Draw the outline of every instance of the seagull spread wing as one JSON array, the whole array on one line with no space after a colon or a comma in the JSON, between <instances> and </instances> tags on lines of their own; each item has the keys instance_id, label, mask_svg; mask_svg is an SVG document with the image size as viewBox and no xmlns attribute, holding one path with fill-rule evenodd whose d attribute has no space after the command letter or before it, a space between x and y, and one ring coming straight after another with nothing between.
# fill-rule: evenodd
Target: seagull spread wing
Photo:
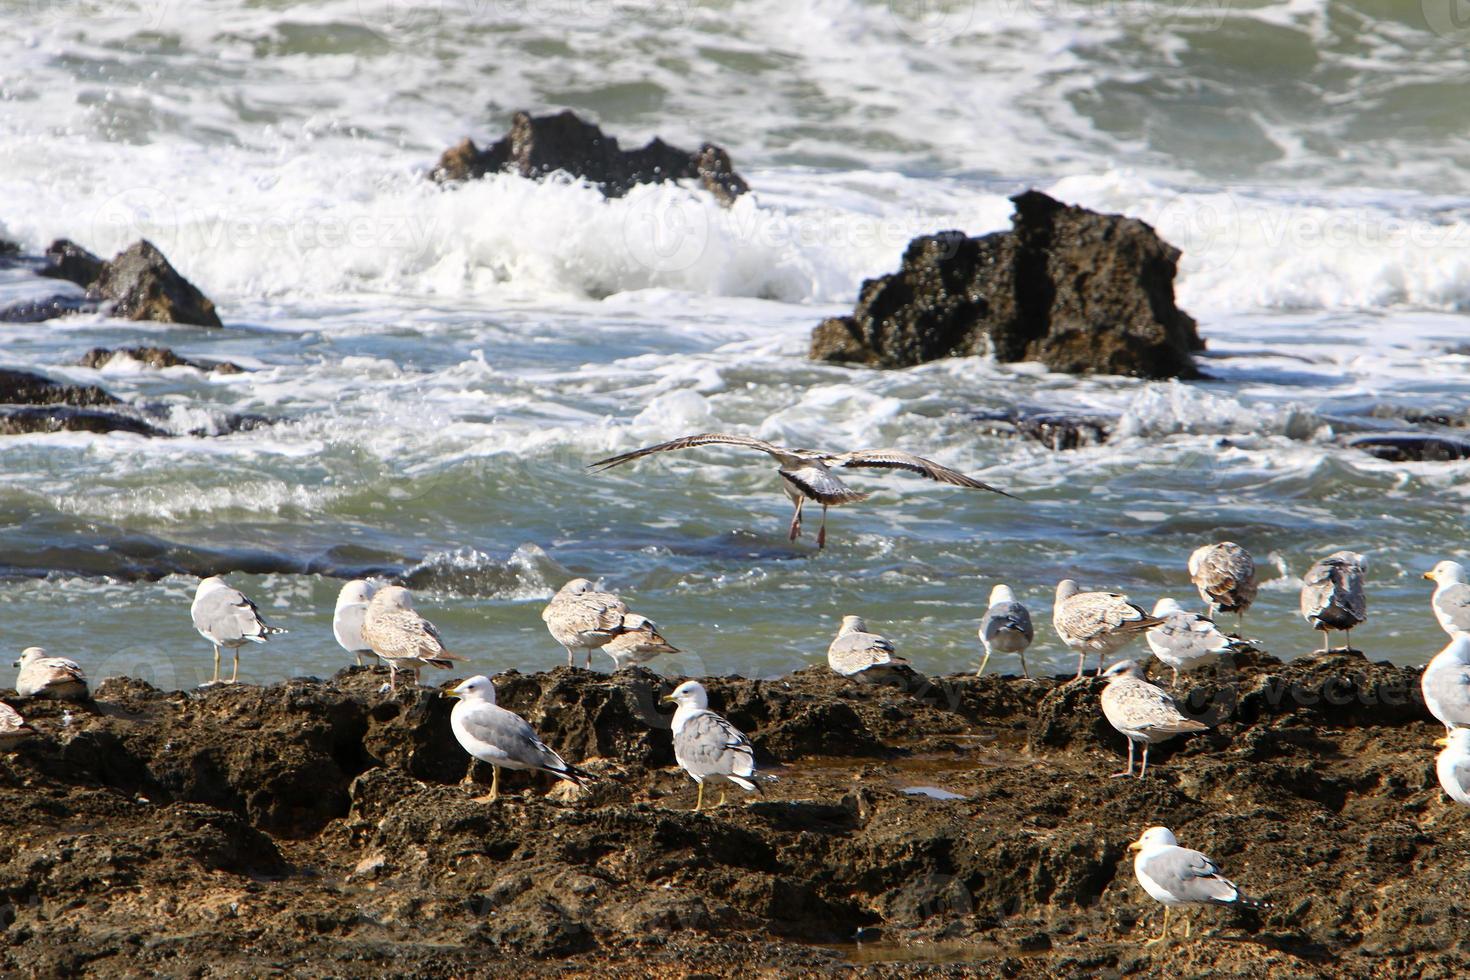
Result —
<instances>
[{"instance_id":1,"label":"seagull spread wing","mask_svg":"<svg viewBox=\"0 0 1470 980\"><path fill-rule=\"evenodd\" d=\"M961 487L991 491L1010 497L1014 496L962 473L920 456L896 449L873 449L831 455L825 461L846 468L900 469L915 473L938 482Z\"/></svg>"},{"instance_id":2,"label":"seagull spread wing","mask_svg":"<svg viewBox=\"0 0 1470 980\"><path fill-rule=\"evenodd\" d=\"M779 457L783 452L782 448L765 441L745 436L720 433L705 433L692 435L600 460L589 464L589 468L603 470L654 454L710 445L729 445L754 449Z\"/></svg>"}]
</instances>

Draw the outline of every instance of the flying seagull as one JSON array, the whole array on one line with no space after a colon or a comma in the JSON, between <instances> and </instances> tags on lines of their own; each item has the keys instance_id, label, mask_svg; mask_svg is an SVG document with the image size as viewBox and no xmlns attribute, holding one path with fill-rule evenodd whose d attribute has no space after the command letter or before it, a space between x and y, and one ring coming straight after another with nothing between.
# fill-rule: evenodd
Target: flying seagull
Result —
<instances>
[{"instance_id":1,"label":"flying seagull","mask_svg":"<svg viewBox=\"0 0 1470 980\"><path fill-rule=\"evenodd\" d=\"M827 508L860 502L868 498L869 494L852 489L833 472L834 468L866 468L907 470L937 482L1012 496L1004 491L925 458L898 449L878 449L839 453L831 453L807 449L789 449L752 437L719 433L706 433L685 437L594 462L589 468L604 470L654 454L711 445L728 445L758 450L771 456L777 463L784 491L795 507L788 536L793 542L800 536L802 509L807 500L822 506L822 521L817 538L818 548L825 547L825 523Z\"/></svg>"}]
</instances>

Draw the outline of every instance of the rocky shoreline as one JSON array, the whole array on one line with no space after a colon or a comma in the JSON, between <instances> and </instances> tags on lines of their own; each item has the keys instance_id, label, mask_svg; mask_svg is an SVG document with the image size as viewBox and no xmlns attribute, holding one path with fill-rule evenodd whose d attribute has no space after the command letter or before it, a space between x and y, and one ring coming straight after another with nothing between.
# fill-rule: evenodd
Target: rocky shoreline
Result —
<instances>
[{"instance_id":1,"label":"rocky shoreline","mask_svg":"<svg viewBox=\"0 0 1470 980\"><path fill-rule=\"evenodd\" d=\"M1470 813L1444 799L1434 778L1432 741L1441 731L1418 701L1418 671L1347 655L1281 661L1251 652L1189 690L1191 710L1219 723L1208 733L1162 747L1146 780L1112 779L1124 747L1095 708L1101 682L958 676L912 681L907 689L856 684L816 667L774 680L709 679L712 705L750 734L760 759L781 777L761 798L693 814L693 784L673 765L668 719L655 705L673 683L641 669L607 676L569 669L497 676L501 702L526 717L558 752L600 777L585 793L508 773L501 802L481 805L459 784L469 761L448 731L449 702L432 690L379 694L384 671L350 667L330 679L166 693L125 677L102 681L87 705L6 699L41 733L1 758L0 967L15 974L318 975L740 975L830 974L859 965L877 976L922 969L937 975L1169 976L1206 972L1245 976L1460 976L1470 969L1470 941L1460 927ZM1145 825L1162 822L1221 861L1231 876L1275 904L1267 913L1206 910L1193 939L1143 948L1159 909L1134 883L1126 846Z\"/></svg>"}]
</instances>

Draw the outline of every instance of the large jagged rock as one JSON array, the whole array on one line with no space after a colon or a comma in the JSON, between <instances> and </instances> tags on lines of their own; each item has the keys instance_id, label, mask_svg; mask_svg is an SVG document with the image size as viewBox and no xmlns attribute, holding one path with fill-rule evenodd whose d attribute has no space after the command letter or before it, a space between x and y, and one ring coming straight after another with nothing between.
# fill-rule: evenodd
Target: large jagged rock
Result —
<instances>
[{"instance_id":1,"label":"large jagged rock","mask_svg":"<svg viewBox=\"0 0 1470 980\"><path fill-rule=\"evenodd\" d=\"M1179 253L1141 220L1065 205L1035 190L1016 196L1012 230L974 238L952 230L911 240L898 272L863 282L854 314L825 320L812 332L812 359L884 367L905 367L944 357L991 354L1000 362L1039 361L1056 372L1130 375L1151 378L1199 378L1191 353L1203 349L1194 320L1174 304L1173 285Z\"/></svg>"},{"instance_id":2,"label":"large jagged rock","mask_svg":"<svg viewBox=\"0 0 1470 980\"><path fill-rule=\"evenodd\" d=\"M112 301L114 314L128 319L190 324L211 327L222 327L212 301L175 270L162 253L150 241L142 240L130 246L105 265L94 286L102 298Z\"/></svg>"},{"instance_id":3,"label":"large jagged rock","mask_svg":"<svg viewBox=\"0 0 1470 980\"><path fill-rule=\"evenodd\" d=\"M537 116L517 111L508 134L483 150L468 138L445 152L430 175L438 182L473 180L492 173L509 171L528 178L538 178L560 171L596 184L608 198L623 196L635 185L686 179L696 180L726 207L749 189L747 183L734 171L728 152L713 144L705 144L695 153L668 145L656 137L641 149L622 150L616 138L603 133L599 127L568 110L553 115Z\"/></svg>"}]
</instances>

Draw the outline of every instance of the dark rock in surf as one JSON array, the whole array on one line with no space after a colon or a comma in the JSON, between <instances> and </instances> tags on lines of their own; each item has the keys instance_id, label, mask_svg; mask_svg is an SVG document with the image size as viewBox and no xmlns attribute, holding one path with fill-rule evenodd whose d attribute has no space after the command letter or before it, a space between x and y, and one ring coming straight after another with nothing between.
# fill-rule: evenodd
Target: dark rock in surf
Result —
<instances>
[{"instance_id":1,"label":"dark rock in surf","mask_svg":"<svg viewBox=\"0 0 1470 980\"><path fill-rule=\"evenodd\" d=\"M182 357L169 348L154 346L135 346L131 347L108 348L98 347L89 349L78 362L78 366L96 369L102 368L114 359L120 357L135 360L153 368L161 369L182 366L205 372L228 374L242 373L245 369L229 361L205 361Z\"/></svg>"},{"instance_id":2,"label":"dark rock in surf","mask_svg":"<svg viewBox=\"0 0 1470 980\"><path fill-rule=\"evenodd\" d=\"M96 385L66 385L32 372L0 368L0 404L31 405L66 405L74 407L111 406L121 404L121 400Z\"/></svg>"},{"instance_id":3,"label":"dark rock in surf","mask_svg":"<svg viewBox=\"0 0 1470 980\"><path fill-rule=\"evenodd\" d=\"M470 138L445 151L430 176L440 183L478 179L492 173L511 172L533 180L559 171L593 183L608 197L621 197L638 184L694 179L726 207L750 188L734 170L727 151L710 143L692 153L656 138L640 149L623 150L616 139L568 110L553 115L533 116L525 112L516 112L509 133L482 151Z\"/></svg>"},{"instance_id":4,"label":"dark rock in surf","mask_svg":"<svg viewBox=\"0 0 1470 980\"><path fill-rule=\"evenodd\" d=\"M815 360L903 368L943 357L991 354L1000 362L1039 361L1055 372L1129 375L1150 378L1199 378L1192 354L1204 348L1193 319L1174 304L1173 283L1180 253L1140 220L1065 205L1037 191L1014 196L1013 229L973 239L956 230L918 237L909 243L898 272L864 282L853 315L824 320L813 332L810 355Z\"/></svg>"},{"instance_id":5,"label":"dark rock in surf","mask_svg":"<svg viewBox=\"0 0 1470 980\"><path fill-rule=\"evenodd\" d=\"M75 431L101 434L119 432L151 437L166 437L172 434L137 417L110 411L62 406L18 406L0 405L0 435L16 435L41 432Z\"/></svg>"},{"instance_id":6,"label":"dark rock in surf","mask_svg":"<svg viewBox=\"0 0 1470 980\"><path fill-rule=\"evenodd\" d=\"M1470 442L1465 439L1419 433L1396 433L1392 434L1377 434L1355 438L1348 443L1350 447L1364 451L1380 459L1392 462L1439 462L1470 459Z\"/></svg>"},{"instance_id":7,"label":"dark rock in surf","mask_svg":"<svg viewBox=\"0 0 1470 980\"><path fill-rule=\"evenodd\" d=\"M1073 415L1057 412L1016 410L976 412L972 417L990 435L1017 436L1033 440L1053 450L1070 450L1106 443L1118 420L1109 417Z\"/></svg>"},{"instance_id":8,"label":"dark rock in surf","mask_svg":"<svg viewBox=\"0 0 1470 980\"><path fill-rule=\"evenodd\" d=\"M107 264L104 260L69 239L57 239L49 245L45 253L46 265L38 270L41 276L69 281L84 288L89 288L101 278Z\"/></svg>"},{"instance_id":9,"label":"dark rock in surf","mask_svg":"<svg viewBox=\"0 0 1470 980\"><path fill-rule=\"evenodd\" d=\"M112 301L114 314L128 319L190 324L211 327L222 327L213 302L174 269L163 254L150 242L143 240L130 246L107 263L93 287L102 298Z\"/></svg>"}]
</instances>

